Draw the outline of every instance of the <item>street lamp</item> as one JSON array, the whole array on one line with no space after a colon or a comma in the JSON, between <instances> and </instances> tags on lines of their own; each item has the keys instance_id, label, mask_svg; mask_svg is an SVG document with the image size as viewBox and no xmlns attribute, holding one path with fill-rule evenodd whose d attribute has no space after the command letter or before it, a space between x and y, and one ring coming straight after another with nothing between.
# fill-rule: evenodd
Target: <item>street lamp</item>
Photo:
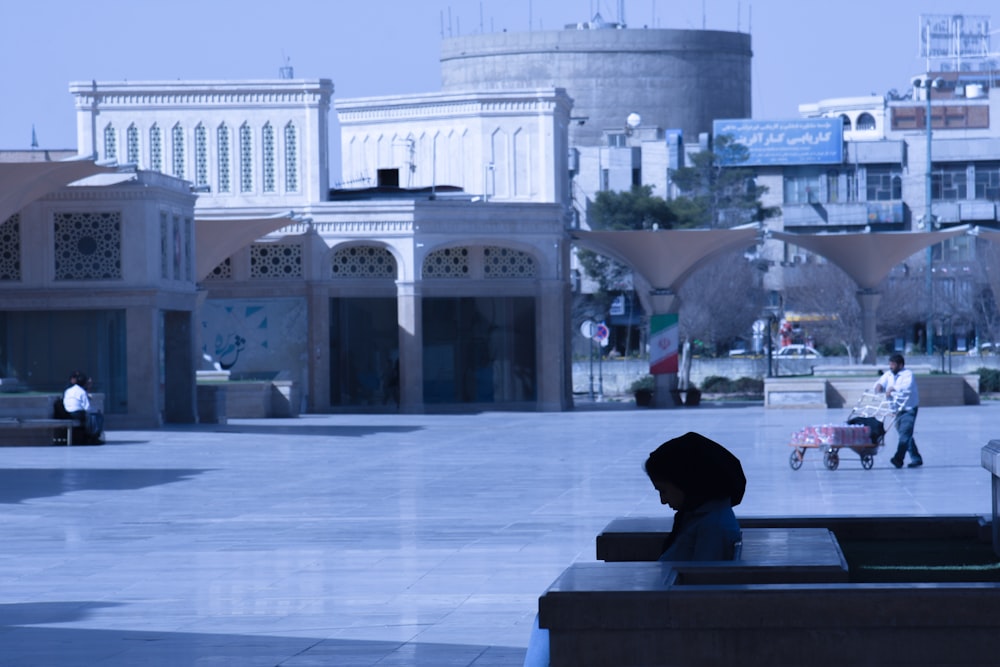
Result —
<instances>
[{"instance_id":1,"label":"street lamp","mask_svg":"<svg viewBox=\"0 0 1000 667\"><path fill-rule=\"evenodd\" d=\"M923 89L926 102L925 120L926 134L926 163L925 186L925 214L920 225L928 231L933 231L935 226L932 204L932 91L939 88L943 85L943 79L939 78L932 79L929 72L926 77L914 80L915 87ZM932 332L933 328L933 278L932 273L933 251L933 245L928 245L926 253L926 275L925 279L928 303L928 310L926 326L926 353L930 356L933 352Z\"/></svg>"}]
</instances>

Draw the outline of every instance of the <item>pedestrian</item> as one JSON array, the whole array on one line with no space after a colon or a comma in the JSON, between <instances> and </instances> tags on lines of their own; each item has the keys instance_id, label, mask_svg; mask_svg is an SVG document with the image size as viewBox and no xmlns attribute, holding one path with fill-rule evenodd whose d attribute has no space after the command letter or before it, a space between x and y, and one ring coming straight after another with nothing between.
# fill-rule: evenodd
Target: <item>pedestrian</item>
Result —
<instances>
[{"instance_id":1,"label":"pedestrian","mask_svg":"<svg viewBox=\"0 0 1000 667\"><path fill-rule=\"evenodd\" d=\"M913 468L921 466L923 462L913 436L914 427L919 405L919 392L911 371L905 368L905 358L897 352L889 357L889 370L882 375L873 387L876 393L884 393L892 401L896 414L895 424L898 432L898 444L896 454L889 460L897 468L903 467L905 454L909 453L910 460L908 467Z\"/></svg>"}]
</instances>

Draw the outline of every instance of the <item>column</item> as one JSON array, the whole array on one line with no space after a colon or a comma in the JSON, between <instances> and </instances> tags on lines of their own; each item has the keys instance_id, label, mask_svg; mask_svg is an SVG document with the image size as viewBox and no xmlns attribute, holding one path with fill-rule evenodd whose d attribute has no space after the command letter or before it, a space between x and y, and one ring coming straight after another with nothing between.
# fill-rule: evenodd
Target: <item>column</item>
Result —
<instances>
[{"instance_id":1,"label":"column","mask_svg":"<svg viewBox=\"0 0 1000 667\"><path fill-rule=\"evenodd\" d=\"M420 413L424 412L423 395L423 350L422 327L422 297L419 283L397 281L397 296L400 367L400 413Z\"/></svg>"},{"instance_id":2,"label":"column","mask_svg":"<svg viewBox=\"0 0 1000 667\"><path fill-rule=\"evenodd\" d=\"M878 342L876 326L876 312L881 297L880 293L873 289L861 289L855 294L861 309L863 341L867 351L861 362L865 364L875 364Z\"/></svg>"},{"instance_id":3,"label":"column","mask_svg":"<svg viewBox=\"0 0 1000 667\"><path fill-rule=\"evenodd\" d=\"M676 392L678 385L678 372L654 374L655 386L653 400L653 406L659 408L677 407L679 405ZM649 294L649 300L651 316L666 314L677 314L680 306L680 297L671 289L654 289ZM650 345L654 344L652 333L649 334Z\"/></svg>"},{"instance_id":4,"label":"column","mask_svg":"<svg viewBox=\"0 0 1000 667\"><path fill-rule=\"evenodd\" d=\"M571 346L566 342L570 339L569 328L569 284L562 280L542 280L536 302L536 350L537 406L540 411L559 411L571 408L572 381Z\"/></svg>"}]
</instances>

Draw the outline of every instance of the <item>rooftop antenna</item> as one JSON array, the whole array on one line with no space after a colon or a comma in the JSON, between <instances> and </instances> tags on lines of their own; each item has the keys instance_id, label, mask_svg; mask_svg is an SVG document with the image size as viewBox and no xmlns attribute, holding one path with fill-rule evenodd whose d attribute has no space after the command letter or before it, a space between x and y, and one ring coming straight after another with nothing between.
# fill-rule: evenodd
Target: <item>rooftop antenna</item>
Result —
<instances>
[{"instance_id":1,"label":"rooftop antenna","mask_svg":"<svg viewBox=\"0 0 1000 667\"><path fill-rule=\"evenodd\" d=\"M293 68L290 64L290 58L286 57L282 51L283 66L279 67L279 79L288 80L295 78Z\"/></svg>"},{"instance_id":2,"label":"rooftop antenna","mask_svg":"<svg viewBox=\"0 0 1000 667\"><path fill-rule=\"evenodd\" d=\"M35 125L32 123L31 142L31 147L33 150L37 150L39 146L36 133Z\"/></svg>"}]
</instances>

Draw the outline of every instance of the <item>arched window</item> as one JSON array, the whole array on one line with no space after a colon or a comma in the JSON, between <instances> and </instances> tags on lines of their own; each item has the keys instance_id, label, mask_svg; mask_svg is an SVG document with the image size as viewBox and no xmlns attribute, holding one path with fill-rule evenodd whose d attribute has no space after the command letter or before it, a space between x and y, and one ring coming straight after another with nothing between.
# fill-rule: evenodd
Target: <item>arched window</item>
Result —
<instances>
[{"instance_id":1,"label":"arched window","mask_svg":"<svg viewBox=\"0 0 1000 667\"><path fill-rule=\"evenodd\" d=\"M162 132L156 123L150 129L150 168L154 171L162 172L162 162L163 158L162 151Z\"/></svg>"},{"instance_id":2,"label":"arched window","mask_svg":"<svg viewBox=\"0 0 1000 667\"><path fill-rule=\"evenodd\" d=\"M275 150L274 129L270 122L266 122L262 129L263 192L275 192L276 188L275 179Z\"/></svg>"},{"instance_id":3,"label":"arched window","mask_svg":"<svg viewBox=\"0 0 1000 667\"><path fill-rule=\"evenodd\" d=\"M857 128L859 131L872 130L876 130L876 122L873 116L866 112L861 114L860 114L857 120Z\"/></svg>"},{"instance_id":4,"label":"arched window","mask_svg":"<svg viewBox=\"0 0 1000 667\"><path fill-rule=\"evenodd\" d=\"M285 190L289 192L298 192L299 188L298 180L297 157L297 133L295 125L290 121L284 128L285 140Z\"/></svg>"},{"instance_id":5,"label":"arched window","mask_svg":"<svg viewBox=\"0 0 1000 667\"><path fill-rule=\"evenodd\" d=\"M178 178L185 178L185 158L184 131L182 125L179 123L172 128L172 149L173 175Z\"/></svg>"},{"instance_id":6,"label":"arched window","mask_svg":"<svg viewBox=\"0 0 1000 667\"><path fill-rule=\"evenodd\" d=\"M224 122L217 128L218 175L218 188L219 192L231 192L231 175L230 152L230 132L228 127Z\"/></svg>"},{"instance_id":7,"label":"arched window","mask_svg":"<svg viewBox=\"0 0 1000 667\"><path fill-rule=\"evenodd\" d=\"M114 127L109 123L104 129L104 156L106 160L117 161L117 148L116 133Z\"/></svg>"},{"instance_id":8,"label":"arched window","mask_svg":"<svg viewBox=\"0 0 1000 667\"><path fill-rule=\"evenodd\" d=\"M849 117L845 114L841 114L841 118L843 123L843 128L844 132L852 130L852 123Z\"/></svg>"},{"instance_id":9,"label":"arched window","mask_svg":"<svg viewBox=\"0 0 1000 667\"><path fill-rule=\"evenodd\" d=\"M252 130L245 121L240 128L240 188L241 192L253 192L253 143Z\"/></svg>"},{"instance_id":10,"label":"arched window","mask_svg":"<svg viewBox=\"0 0 1000 667\"><path fill-rule=\"evenodd\" d=\"M139 133L138 129L134 124L130 124L126 131L127 153L127 161L132 164L139 165L140 155Z\"/></svg>"},{"instance_id":11,"label":"arched window","mask_svg":"<svg viewBox=\"0 0 1000 667\"><path fill-rule=\"evenodd\" d=\"M195 128L195 152L196 162L195 185L203 187L208 185L208 174L207 155L208 151L206 127L200 122Z\"/></svg>"}]
</instances>

